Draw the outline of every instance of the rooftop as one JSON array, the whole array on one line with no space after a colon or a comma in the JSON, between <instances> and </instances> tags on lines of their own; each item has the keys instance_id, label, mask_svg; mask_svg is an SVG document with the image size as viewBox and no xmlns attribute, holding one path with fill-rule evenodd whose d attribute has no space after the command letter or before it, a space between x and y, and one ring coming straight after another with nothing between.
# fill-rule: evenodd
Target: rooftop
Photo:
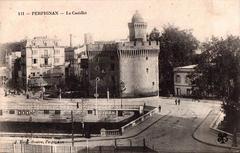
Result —
<instances>
[{"instance_id":1,"label":"rooftop","mask_svg":"<svg viewBox=\"0 0 240 153\"><path fill-rule=\"evenodd\" d=\"M136 11L132 18L132 23L139 22L144 22L144 20L141 15L138 11Z\"/></svg>"}]
</instances>

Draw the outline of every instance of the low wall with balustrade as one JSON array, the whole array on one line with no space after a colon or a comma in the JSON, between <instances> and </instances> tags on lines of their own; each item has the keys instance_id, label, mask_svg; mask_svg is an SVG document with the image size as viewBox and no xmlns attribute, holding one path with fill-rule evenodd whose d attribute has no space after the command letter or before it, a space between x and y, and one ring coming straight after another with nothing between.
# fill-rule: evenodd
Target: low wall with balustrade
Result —
<instances>
[{"instance_id":1,"label":"low wall with balustrade","mask_svg":"<svg viewBox=\"0 0 240 153\"><path fill-rule=\"evenodd\" d=\"M122 135L125 131L126 130L139 124L143 122L153 115L155 113L159 112L159 109L158 108L154 108L154 109L143 115L127 124L123 126L119 129L115 129L111 130L101 129L101 136L111 136Z\"/></svg>"},{"instance_id":2,"label":"low wall with balustrade","mask_svg":"<svg viewBox=\"0 0 240 153\"><path fill-rule=\"evenodd\" d=\"M136 119L125 125L121 127L121 133L124 133L125 130L129 128L133 127L143 122L150 117L155 113L159 112L158 108L156 108L152 110Z\"/></svg>"}]
</instances>

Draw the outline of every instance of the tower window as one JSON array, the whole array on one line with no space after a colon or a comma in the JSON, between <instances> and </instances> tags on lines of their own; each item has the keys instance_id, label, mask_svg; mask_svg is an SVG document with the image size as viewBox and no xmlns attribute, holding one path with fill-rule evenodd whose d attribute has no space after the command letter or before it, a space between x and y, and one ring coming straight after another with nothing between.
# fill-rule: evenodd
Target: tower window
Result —
<instances>
[{"instance_id":1,"label":"tower window","mask_svg":"<svg viewBox=\"0 0 240 153\"><path fill-rule=\"evenodd\" d=\"M153 87L155 84L155 82L152 82Z\"/></svg>"},{"instance_id":2,"label":"tower window","mask_svg":"<svg viewBox=\"0 0 240 153\"><path fill-rule=\"evenodd\" d=\"M147 67L146 70L147 74L149 71L149 69Z\"/></svg>"},{"instance_id":3,"label":"tower window","mask_svg":"<svg viewBox=\"0 0 240 153\"><path fill-rule=\"evenodd\" d=\"M146 60L148 60L148 57L146 57Z\"/></svg>"}]
</instances>

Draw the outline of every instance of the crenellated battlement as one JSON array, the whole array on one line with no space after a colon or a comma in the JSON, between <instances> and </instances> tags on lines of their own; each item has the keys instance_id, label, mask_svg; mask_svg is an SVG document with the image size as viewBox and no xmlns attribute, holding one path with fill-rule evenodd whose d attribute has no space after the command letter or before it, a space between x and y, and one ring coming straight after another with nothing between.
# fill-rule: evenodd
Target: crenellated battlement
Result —
<instances>
[{"instance_id":1,"label":"crenellated battlement","mask_svg":"<svg viewBox=\"0 0 240 153\"><path fill-rule=\"evenodd\" d=\"M160 46L160 43L156 41L132 41L130 42L125 42L117 43L118 47L118 50L159 50Z\"/></svg>"}]
</instances>

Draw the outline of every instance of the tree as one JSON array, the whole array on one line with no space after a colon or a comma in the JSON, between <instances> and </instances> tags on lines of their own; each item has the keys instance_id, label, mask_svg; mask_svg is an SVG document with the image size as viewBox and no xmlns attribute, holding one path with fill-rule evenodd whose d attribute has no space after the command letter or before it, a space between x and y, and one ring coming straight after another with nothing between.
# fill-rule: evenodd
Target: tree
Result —
<instances>
[{"instance_id":1,"label":"tree","mask_svg":"<svg viewBox=\"0 0 240 153\"><path fill-rule=\"evenodd\" d=\"M226 115L226 119L230 122L230 124L234 125L231 130L232 131L237 125L238 120L237 120L240 108L239 99L240 90L239 92L240 80L240 41L239 37L232 36L228 36L226 39L213 37L210 41L204 42L202 45L202 51L201 59L197 66L196 71L192 76L195 86L193 90L195 94L197 93L202 96L207 96L210 94L215 96L215 97L223 100L223 104L222 104L224 111Z\"/></svg>"},{"instance_id":2,"label":"tree","mask_svg":"<svg viewBox=\"0 0 240 153\"><path fill-rule=\"evenodd\" d=\"M160 36L160 33L158 29L154 28L153 29L150 34L149 38L151 41L158 40L159 40Z\"/></svg>"},{"instance_id":3,"label":"tree","mask_svg":"<svg viewBox=\"0 0 240 153\"><path fill-rule=\"evenodd\" d=\"M178 28L171 25L165 27L164 26L162 35L160 37L160 51L159 58L160 86L160 94L163 95L167 95L171 93L174 93L174 79L173 68L176 67L183 66L191 64L196 64L192 61L195 55L195 51L198 47L199 43L199 41L195 38L190 30L181 30Z\"/></svg>"},{"instance_id":4,"label":"tree","mask_svg":"<svg viewBox=\"0 0 240 153\"><path fill-rule=\"evenodd\" d=\"M238 73L239 65L238 67L239 62L239 58L238 58L240 50L240 41L238 37L230 36L225 39L221 38L221 39L214 37L209 41L202 43L202 54L195 72L192 77L196 86L193 90L197 90L203 96L209 96L205 94L208 93L218 98L224 99L229 97L231 93L230 89L231 90L234 80L237 80L236 75Z\"/></svg>"}]
</instances>

